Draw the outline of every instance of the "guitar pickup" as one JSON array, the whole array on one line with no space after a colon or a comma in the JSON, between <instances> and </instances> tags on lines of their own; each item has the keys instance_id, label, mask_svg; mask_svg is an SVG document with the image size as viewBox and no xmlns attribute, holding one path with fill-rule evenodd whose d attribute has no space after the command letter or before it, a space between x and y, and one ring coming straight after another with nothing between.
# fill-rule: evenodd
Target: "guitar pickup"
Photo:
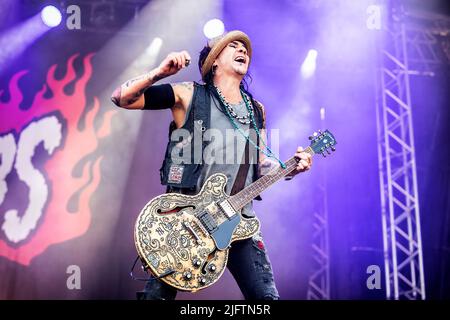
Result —
<instances>
[{"instance_id":1,"label":"guitar pickup","mask_svg":"<svg viewBox=\"0 0 450 320\"><path fill-rule=\"evenodd\" d=\"M226 215L228 219L230 219L235 215L238 213L236 211L228 201L229 200L225 200L219 203L218 204L218 205L225 214Z\"/></svg>"},{"instance_id":2,"label":"guitar pickup","mask_svg":"<svg viewBox=\"0 0 450 320\"><path fill-rule=\"evenodd\" d=\"M197 217L199 220L209 233L210 233L214 232L217 228L217 224L212 216L206 211L197 216Z\"/></svg>"}]
</instances>

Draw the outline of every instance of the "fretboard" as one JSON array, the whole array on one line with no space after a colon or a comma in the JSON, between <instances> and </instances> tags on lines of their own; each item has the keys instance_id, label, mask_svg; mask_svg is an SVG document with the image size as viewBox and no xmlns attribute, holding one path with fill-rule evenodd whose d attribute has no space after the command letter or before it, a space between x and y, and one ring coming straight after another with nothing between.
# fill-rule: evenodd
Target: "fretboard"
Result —
<instances>
[{"instance_id":1,"label":"fretboard","mask_svg":"<svg viewBox=\"0 0 450 320\"><path fill-rule=\"evenodd\" d=\"M239 210L270 186L282 178L283 178L295 169L297 165L298 161L295 157L292 157L285 162L287 168L283 169L281 166L277 168L272 170L267 174L257 180L236 194L227 199L235 210ZM304 151L312 155L315 154L311 147L307 147Z\"/></svg>"}]
</instances>

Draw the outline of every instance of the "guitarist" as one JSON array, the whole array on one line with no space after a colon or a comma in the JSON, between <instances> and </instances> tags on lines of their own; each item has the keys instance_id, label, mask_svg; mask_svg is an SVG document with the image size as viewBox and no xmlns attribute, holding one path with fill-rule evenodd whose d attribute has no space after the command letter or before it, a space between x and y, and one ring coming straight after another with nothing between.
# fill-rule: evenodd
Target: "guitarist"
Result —
<instances>
[{"instance_id":1,"label":"guitarist","mask_svg":"<svg viewBox=\"0 0 450 320\"><path fill-rule=\"evenodd\" d=\"M153 110L170 108L173 118L169 132L170 139L161 169L161 183L167 186L167 192L177 192L187 194L196 194L210 175L220 172L228 176L227 193L234 194L253 182L262 174L282 162L272 153L265 143L265 114L263 105L254 99L247 89L245 80L252 55L252 49L249 37L241 31L232 31L210 40L200 53L198 65L204 84L189 82L153 85L159 80L175 74L189 65L191 58L187 51L171 52L158 67L143 75L128 81L115 90L111 98L116 105L123 108ZM235 242L230 249L227 267L235 279L246 299L280 299L274 280L271 264L260 233L252 238ZM138 299L175 299L177 290L161 281L153 279L147 282L143 292L138 292ZM310 169L312 163L311 156L299 147L294 155L299 160L297 168L289 174L289 178ZM251 202L242 209L241 214L247 217L255 216ZM187 158L180 159L174 156L182 149ZM234 133L232 140L222 138L230 132ZM199 161L198 154L204 157ZM192 148L187 153L185 148ZM184 137L180 144L180 136Z\"/></svg>"}]
</instances>

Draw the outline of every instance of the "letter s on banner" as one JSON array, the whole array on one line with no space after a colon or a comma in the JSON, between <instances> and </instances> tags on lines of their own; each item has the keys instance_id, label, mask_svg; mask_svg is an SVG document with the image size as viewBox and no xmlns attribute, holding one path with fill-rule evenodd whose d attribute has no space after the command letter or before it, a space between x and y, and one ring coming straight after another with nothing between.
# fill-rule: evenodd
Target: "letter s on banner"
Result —
<instances>
[{"instance_id":1,"label":"letter s on banner","mask_svg":"<svg viewBox=\"0 0 450 320\"><path fill-rule=\"evenodd\" d=\"M36 147L43 142L44 148L50 156L61 143L62 137L62 126L56 116L50 116L31 123L22 131L16 148L12 134L0 138L0 154L2 154L2 165L0 169L0 205L3 201L7 190L5 179L12 169L12 161L15 155L15 169L20 180L24 182L29 188L28 203L28 207L23 215L19 216L17 210L12 209L7 211L5 215L5 219L2 228L9 240L15 243L26 239L30 233L36 226L39 219L42 215L43 211L48 195L48 187L44 175L33 166L32 159L34 155Z\"/></svg>"}]
</instances>

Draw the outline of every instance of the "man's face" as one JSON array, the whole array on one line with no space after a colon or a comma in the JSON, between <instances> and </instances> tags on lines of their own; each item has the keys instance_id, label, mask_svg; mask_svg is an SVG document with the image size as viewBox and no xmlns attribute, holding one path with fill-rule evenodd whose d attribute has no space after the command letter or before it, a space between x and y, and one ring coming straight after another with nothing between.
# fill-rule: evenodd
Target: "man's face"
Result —
<instances>
[{"instance_id":1,"label":"man's face","mask_svg":"<svg viewBox=\"0 0 450 320\"><path fill-rule=\"evenodd\" d=\"M245 46L242 42L238 41L232 41L224 48L217 58L215 62L217 66L217 72L233 75L238 74L244 76L247 72L250 60L249 56L247 54L247 50Z\"/></svg>"}]
</instances>

